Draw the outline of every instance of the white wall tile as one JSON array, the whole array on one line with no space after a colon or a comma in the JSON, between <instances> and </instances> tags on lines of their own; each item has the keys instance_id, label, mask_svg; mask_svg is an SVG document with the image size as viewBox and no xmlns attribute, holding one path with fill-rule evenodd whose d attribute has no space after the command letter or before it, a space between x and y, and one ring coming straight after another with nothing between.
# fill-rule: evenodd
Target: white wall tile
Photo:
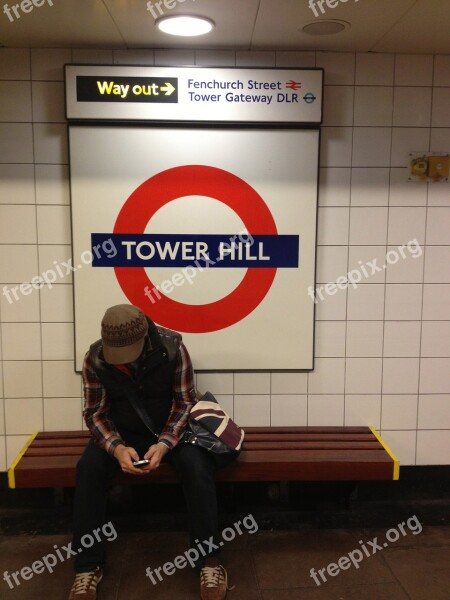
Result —
<instances>
[{"instance_id":1,"label":"white wall tile","mask_svg":"<svg viewBox=\"0 0 450 600\"><path fill-rule=\"evenodd\" d=\"M281 372L275 372L271 374L271 394L281 394L279 395L294 394L299 395L307 393L307 380L308 376L307 373Z\"/></svg>"},{"instance_id":2,"label":"white wall tile","mask_svg":"<svg viewBox=\"0 0 450 600\"><path fill-rule=\"evenodd\" d=\"M207 50L197 49L195 53L195 63L197 66L210 67L235 66L235 52L232 50Z\"/></svg>"},{"instance_id":3,"label":"white wall tile","mask_svg":"<svg viewBox=\"0 0 450 600\"><path fill-rule=\"evenodd\" d=\"M39 245L38 251L39 259L39 272L42 273L49 270L54 270L57 275L54 285L72 283L72 272L66 274L67 268L62 264L70 262L72 266L72 253L70 245ZM60 268L64 276L65 277L60 277L56 268Z\"/></svg>"},{"instance_id":4,"label":"white wall tile","mask_svg":"<svg viewBox=\"0 0 450 600\"><path fill-rule=\"evenodd\" d=\"M72 53L71 49L54 48L49 49L31 49L31 76L33 80L58 81L64 81L64 64L72 62Z\"/></svg>"},{"instance_id":5,"label":"white wall tile","mask_svg":"<svg viewBox=\"0 0 450 600\"><path fill-rule=\"evenodd\" d=\"M391 166L396 167L405 167L409 165L410 159L409 153L413 152L428 151L429 143L429 130L425 128L394 127L392 130L392 143Z\"/></svg>"},{"instance_id":6,"label":"white wall tile","mask_svg":"<svg viewBox=\"0 0 450 600\"><path fill-rule=\"evenodd\" d=\"M0 238L4 244L32 244L36 243L36 207L32 205L8 205L4 204L0 206Z\"/></svg>"},{"instance_id":7,"label":"white wall tile","mask_svg":"<svg viewBox=\"0 0 450 600\"><path fill-rule=\"evenodd\" d=\"M42 384L41 363L38 361L3 361L4 392L5 397L13 398L38 397L42 397Z\"/></svg>"},{"instance_id":8,"label":"white wall tile","mask_svg":"<svg viewBox=\"0 0 450 600\"><path fill-rule=\"evenodd\" d=\"M448 108L450 104L450 87L448 88L435 88L433 94L432 119L432 127L450 127L450 117Z\"/></svg>"},{"instance_id":9,"label":"white wall tile","mask_svg":"<svg viewBox=\"0 0 450 600\"><path fill-rule=\"evenodd\" d=\"M382 388L383 394L412 394L417 393L418 389L419 371L419 358L383 358L383 386Z\"/></svg>"},{"instance_id":10,"label":"white wall tile","mask_svg":"<svg viewBox=\"0 0 450 600\"><path fill-rule=\"evenodd\" d=\"M73 297L73 287L70 285L58 285L51 288L45 286L40 290L41 318L41 322L73 322L74 318Z\"/></svg>"},{"instance_id":11,"label":"white wall tile","mask_svg":"<svg viewBox=\"0 0 450 600\"><path fill-rule=\"evenodd\" d=\"M20 288L16 292L19 299L17 301L11 291L9 294L2 294L0 298L0 307L1 319L3 323L37 322L40 320L39 305L39 292L33 289L30 295L24 295L20 293ZM23 288L27 290L29 288Z\"/></svg>"},{"instance_id":12,"label":"white wall tile","mask_svg":"<svg viewBox=\"0 0 450 600\"><path fill-rule=\"evenodd\" d=\"M308 394L344 394L344 382L345 358L316 358L314 370L308 373Z\"/></svg>"},{"instance_id":13,"label":"white wall tile","mask_svg":"<svg viewBox=\"0 0 450 600\"><path fill-rule=\"evenodd\" d=\"M380 426L381 402L381 396L377 394L367 394L363 395L345 395L345 403L344 426L372 426L379 430Z\"/></svg>"},{"instance_id":14,"label":"white wall tile","mask_svg":"<svg viewBox=\"0 0 450 600\"><path fill-rule=\"evenodd\" d=\"M68 165L36 165L36 204L45 204L70 205L69 175Z\"/></svg>"},{"instance_id":15,"label":"white wall tile","mask_svg":"<svg viewBox=\"0 0 450 600\"><path fill-rule=\"evenodd\" d=\"M31 87L29 82L21 81L0 81L0 121L5 122L31 122Z\"/></svg>"},{"instance_id":16,"label":"white wall tile","mask_svg":"<svg viewBox=\"0 0 450 600\"><path fill-rule=\"evenodd\" d=\"M315 333L315 349L314 353L316 357L338 357L345 356L345 322L341 321L321 321L316 322Z\"/></svg>"},{"instance_id":17,"label":"white wall tile","mask_svg":"<svg viewBox=\"0 0 450 600\"><path fill-rule=\"evenodd\" d=\"M0 48L0 80L30 80L30 50L26 48Z\"/></svg>"},{"instance_id":18,"label":"white wall tile","mask_svg":"<svg viewBox=\"0 0 450 600\"><path fill-rule=\"evenodd\" d=\"M417 465L431 465L448 464L448 457L450 454L450 436L448 430L436 431L425 431L417 431Z\"/></svg>"},{"instance_id":19,"label":"white wall tile","mask_svg":"<svg viewBox=\"0 0 450 600\"><path fill-rule=\"evenodd\" d=\"M322 283L333 282L339 277L345 275L347 273L348 247L344 246L318 246L317 249L316 274L316 283Z\"/></svg>"},{"instance_id":20,"label":"white wall tile","mask_svg":"<svg viewBox=\"0 0 450 600\"><path fill-rule=\"evenodd\" d=\"M349 208L345 207L319 207L318 214L318 230L317 245L330 245L332 246L343 245L348 245L349 212Z\"/></svg>"},{"instance_id":21,"label":"white wall tile","mask_svg":"<svg viewBox=\"0 0 450 600\"><path fill-rule=\"evenodd\" d=\"M350 285L348 291L347 316L348 320L382 320L384 311L384 285L380 284L373 284L359 284L356 288Z\"/></svg>"},{"instance_id":22,"label":"white wall tile","mask_svg":"<svg viewBox=\"0 0 450 600\"><path fill-rule=\"evenodd\" d=\"M353 135L352 166L357 167L385 167L390 164L391 146L391 128L385 127L355 127Z\"/></svg>"},{"instance_id":23,"label":"white wall tile","mask_svg":"<svg viewBox=\"0 0 450 600\"><path fill-rule=\"evenodd\" d=\"M155 65L160 66L164 66L195 65L195 51L192 49L154 49L155 59Z\"/></svg>"},{"instance_id":24,"label":"white wall tile","mask_svg":"<svg viewBox=\"0 0 450 600\"><path fill-rule=\"evenodd\" d=\"M410 244L401 250L396 246L389 246L386 253L387 271L386 279L387 283L420 283L423 279L423 267L424 253L421 247L414 244Z\"/></svg>"},{"instance_id":25,"label":"white wall tile","mask_svg":"<svg viewBox=\"0 0 450 600\"><path fill-rule=\"evenodd\" d=\"M350 245L386 245L387 235L388 209L385 207L352 207L350 211Z\"/></svg>"},{"instance_id":26,"label":"white wall tile","mask_svg":"<svg viewBox=\"0 0 450 600\"><path fill-rule=\"evenodd\" d=\"M384 394L382 397L382 416L381 418L383 430L395 430L408 429L413 430L417 429L417 418L418 394L393 394L395 395Z\"/></svg>"},{"instance_id":27,"label":"white wall tile","mask_svg":"<svg viewBox=\"0 0 450 600\"><path fill-rule=\"evenodd\" d=\"M307 426L307 408L308 404L306 395L271 395L271 427L297 426Z\"/></svg>"},{"instance_id":28,"label":"white wall tile","mask_svg":"<svg viewBox=\"0 0 450 600\"><path fill-rule=\"evenodd\" d=\"M447 151L445 149L449 147L450 143L450 128L436 128L431 129L430 147L430 151L435 152L445 153Z\"/></svg>"},{"instance_id":29,"label":"white wall tile","mask_svg":"<svg viewBox=\"0 0 450 600\"><path fill-rule=\"evenodd\" d=\"M334 295L330 296L325 293L323 287L319 285L318 288L322 287L321 296L317 293L316 296L316 308L315 317L316 321L329 320L346 320L347 290L340 290Z\"/></svg>"},{"instance_id":30,"label":"white wall tile","mask_svg":"<svg viewBox=\"0 0 450 600\"><path fill-rule=\"evenodd\" d=\"M234 390L235 394L270 394L270 373L235 373L234 378Z\"/></svg>"},{"instance_id":31,"label":"white wall tile","mask_svg":"<svg viewBox=\"0 0 450 600\"><path fill-rule=\"evenodd\" d=\"M422 394L435 394L450 393L450 358L422 358L420 364L420 385L419 392Z\"/></svg>"},{"instance_id":32,"label":"white wall tile","mask_svg":"<svg viewBox=\"0 0 450 600\"><path fill-rule=\"evenodd\" d=\"M74 49L72 52L72 63L97 64L105 64L109 65L112 64L113 56L113 51L110 49L88 49L85 48L81 49Z\"/></svg>"},{"instance_id":33,"label":"white wall tile","mask_svg":"<svg viewBox=\"0 0 450 600\"><path fill-rule=\"evenodd\" d=\"M118 49L113 51L113 63L123 65L140 65L149 66L154 65L154 49L128 49L124 50Z\"/></svg>"},{"instance_id":34,"label":"white wall tile","mask_svg":"<svg viewBox=\"0 0 450 600\"><path fill-rule=\"evenodd\" d=\"M29 439L30 435L10 435L6 437L6 469L10 466L24 446Z\"/></svg>"},{"instance_id":35,"label":"white wall tile","mask_svg":"<svg viewBox=\"0 0 450 600\"><path fill-rule=\"evenodd\" d=\"M325 73L325 81L326 85L353 85L355 76L355 53L333 52L316 52L316 67L320 67L324 69Z\"/></svg>"},{"instance_id":36,"label":"white wall tile","mask_svg":"<svg viewBox=\"0 0 450 600\"><path fill-rule=\"evenodd\" d=\"M41 356L41 348L40 327L40 323L3 323L1 326L2 332L3 354L3 360L40 360Z\"/></svg>"},{"instance_id":37,"label":"white wall tile","mask_svg":"<svg viewBox=\"0 0 450 600\"><path fill-rule=\"evenodd\" d=\"M36 245L6 245L2 245L0 256L0 282L5 283L21 283L30 279L37 274L38 270L37 249ZM16 301L13 295L13 300Z\"/></svg>"},{"instance_id":38,"label":"white wall tile","mask_svg":"<svg viewBox=\"0 0 450 600\"><path fill-rule=\"evenodd\" d=\"M415 465L416 443L416 439L417 435L415 431L401 431L381 430L381 436L399 460L401 466Z\"/></svg>"},{"instance_id":39,"label":"white wall tile","mask_svg":"<svg viewBox=\"0 0 450 600\"><path fill-rule=\"evenodd\" d=\"M397 54L395 58L395 86L431 86L433 77L433 55L423 55Z\"/></svg>"},{"instance_id":40,"label":"white wall tile","mask_svg":"<svg viewBox=\"0 0 450 600\"><path fill-rule=\"evenodd\" d=\"M43 369L43 391L44 397L71 398L77 397L80 398L82 394L82 390L81 375L74 371L74 365L73 361L63 361L54 360L50 361L43 361L42 365Z\"/></svg>"},{"instance_id":41,"label":"white wall tile","mask_svg":"<svg viewBox=\"0 0 450 600\"><path fill-rule=\"evenodd\" d=\"M234 419L241 427L264 426L270 426L270 395L237 395L235 395L234 410Z\"/></svg>"},{"instance_id":42,"label":"white wall tile","mask_svg":"<svg viewBox=\"0 0 450 600\"><path fill-rule=\"evenodd\" d=\"M353 106L354 90L353 86L324 86L323 121L323 126L352 126L353 122Z\"/></svg>"},{"instance_id":43,"label":"white wall tile","mask_svg":"<svg viewBox=\"0 0 450 600\"><path fill-rule=\"evenodd\" d=\"M365 283L385 283L385 270L382 268L385 261L386 250L385 246L349 246L349 262L348 269L349 273L357 269L362 276L361 281ZM356 272L350 276L354 278L360 277Z\"/></svg>"},{"instance_id":44,"label":"white wall tile","mask_svg":"<svg viewBox=\"0 0 450 600\"><path fill-rule=\"evenodd\" d=\"M6 437L4 436L0 436L0 471L6 471L8 467L7 465L6 456Z\"/></svg>"},{"instance_id":45,"label":"white wall tile","mask_svg":"<svg viewBox=\"0 0 450 600\"><path fill-rule=\"evenodd\" d=\"M319 206L348 206L350 203L350 188L351 172L350 168L321 168L319 175Z\"/></svg>"},{"instance_id":46,"label":"white wall tile","mask_svg":"<svg viewBox=\"0 0 450 600\"><path fill-rule=\"evenodd\" d=\"M356 53L356 85L370 85L385 86L393 85L394 79L394 54Z\"/></svg>"},{"instance_id":47,"label":"white wall tile","mask_svg":"<svg viewBox=\"0 0 450 600\"><path fill-rule=\"evenodd\" d=\"M5 401L5 411L6 431L8 435L26 434L30 434L34 432L43 430L43 403L42 398L7 398Z\"/></svg>"},{"instance_id":48,"label":"white wall tile","mask_svg":"<svg viewBox=\"0 0 450 600\"><path fill-rule=\"evenodd\" d=\"M382 358L346 358L345 394L377 394L381 393L382 363Z\"/></svg>"},{"instance_id":49,"label":"white wall tile","mask_svg":"<svg viewBox=\"0 0 450 600\"><path fill-rule=\"evenodd\" d=\"M450 357L450 321L424 321L422 324L422 333L421 356L426 357Z\"/></svg>"},{"instance_id":50,"label":"white wall tile","mask_svg":"<svg viewBox=\"0 0 450 600\"><path fill-rule=\"evenodd\" d=\"M5 435L5 430L4 411L4 399L0 397L0 434L1 436ZM0 378L1 376L1 368L0 370Z\"/></svg>"},{"instance_id":51,"label":"white wall tile","mask_svg":"<svg viewBox=\"0 0 450 600\"><path fill-rule=\"evenodd\" d=\"M34 139L34 145L35 159L37 163L52 164L68 164L68 149L67 130L66 125L50 123L36 123L33 125Z\"/></svg>"},{"instance_id":52,"label":"white wall tile","mask_svg":"<svg viewBox=\"0 0 450 600\"><path fill-rule=\"evenodd\" d=\"M408 181L409 173L408 169L404 167L405 168L392 168L391 171L390 181L389 204L391 206L427 206L427 185L421 182L414 182Z\"/></svg>"},{"instance_id":53,"label":"white wall tile","mask_svg":"<svg viewBox=\"0 0 450 600\"><path fill-rule=\"evenodd\" d=\"M71 231L70 208L67 206L55 206L39 205L37 208L37 217L38 239L40 244L56 244L58 245L71 243Z\"/></svg>"},{"instance_id":54,"label":"white wall tile","mask_svg":"<svg viewBox=\"0 0 450 600\"><path fill-rule=\"evenodd\" d=\"M32 83L33 107L33 121L44 123L61 123L65 121L64 83L60 82L46 82L38 81Z\"/></svg>"},{"instance_id":55,"label":"white wall tile","mask_svg":"<svg viewBox=\"0 0 450 600\"><path fill-rule=\"evenodd\" d=\"M344 395L329 395L318 395L308 396L308 426L342 426L344 423Z\"/></svg>"},{"instance_id":56,"label":"white wall tile","mask_svg":"<svg viewBox=\"0 0 450 600\"><path fill-rule=\"evenodd\" d=\"M315 67L316 59L316 53L313 51L310 52L306 51L276 51L276 67L282 68L285 67L296 68Z\"/></svg>"},{"instance_id":57,"label":"white wall tile","mask_svg":"<svg viewBox=\"0 0 450 600\"><path fill-rule=\"evenodd\" d=\"M0 123L0 163L33 163L33 144L32 127L30 123Z\"/></svg>"},{"instance_id":58,"label":"white wall tile","mask_svg":"<svg viewBox=\"0 0 450 600\"><path fill-rule=\"evenodd\" d=\"M0 204L35 204L34 165L28 164L0 164L0 178L2 189L0 197Z\"/></svg>"},{"instance_id":59,"label":"white wall tile","mask_svg":"<svg viewBox=\"0 0 450 600\"><path fill-rule=\"evenodd\" d=\"M418 284L386 284L385 315L385 320L420 320L421 316L422 298L422 285Z\"/></svg>"},{"instance_id":60,"label":"white wall tile","mask_svg":"<svg viewBox=\"0 0 450 600\"><path fill-rule=\"evenodd\" d=\"M380 321L347 321L346 355L349 357L381 357L383 353L383 323Z\"/></svg>"},{"instance_id":61,"label":"white wall tile","mask_svg":"<svg viewBox=\"0 0 450 600\"><path fill-rule=\"evenodd\" d=\"M352 168L351 196L351 206L387 206L389 199L389 168L374 168L368 167L366 168Z\"/></svg>"},{"instance_id":62,"label":"white wall tile","mask_svg":"<svg viewBox=\"0 0 450 600\"><path fill-rule=\"evenodd\" d=\"M450 207L435 207L431 208L428 208L427 223L427 245L450 245Z\"/></svg>"},{"instance_id":63,"label":"white wall tile","mask_svg":"<svg viewBox=\"0 0 450 600\"><path fill-rule=\"evenodd\" d=\"M236 53L236 67L275 67L275 52L271 51L239 51L239 49Z\"/></svg>"},{"instance_id":64,"label":"white wall tile","mask_svg":"<svg viewBox=\"0 0 450 600\"><path fill-rule=\"evenodd\" d=\"M233 419L234 419L234 396L231 394L227 395L215 394L215 396L217 400L225 412Z\"/></svg>"},{"instance_id":65,"label":"white wall tile","mask_svg":"<svg viewBox=\"0 0 450 600\"><path fill-rule=\"evenodd\" d=\"M425 270L424 279L425 283L450 283L450 247L446 246L428 246L426 249L425 264Z\"/></svg>"},{"instance_id":66,"label":"white wall tile","mask_svg":"<svg viewBox=\"0 0 450 600\"><path fill-rule=\"evenodd\" d=\"M76 398L44 398L44 431L58 431L65 430L74 431L82 429L82 413L80 400L77 396Z\"/></svg>"},{"instance_id":67,"label":"white wall tile","mask_svg":"<svg viewBox=\"0 0 450 600\"><path fill-rule=\"evenodd\" d=\"M423 305L423 314L422 318L425 320L450 320L450 284L424 284Z\"/></svg>"},{"instance_id":68,"label":"white wall tile","mask_svg":"<svg viewBox=\"0 0 450 600\"><path fill-rule=\"evenodd\" d=\"M322 127L321 132L320 161L320 166L325 167L347 167L351 166L352 158L352 127Z\"/></svg>"},{"instance_id":69,"label":"white wall tile","mask_svg":"<svg viewBox=\"0 0 450 600\"><path fill-rule=\"evenodd\" d=\"M448 184L436 183L438 184L428 185L428 206L450 206L450 194Z\"/></svg>"},{"instance_id":70,"label":"white wall tile","mask_svg":"<svg viewBox=\"0 0 450 600\"><path fill-rule=\"evenodd\" d=\"M450 86L450 55L436 55L434 58L434 82L433 82L435 86Z\"/></svg>"},{"instance_id":71,"label":"white wall tile","mask_svg":"<svg viewBox=\"0 0 450 600\"><path fill-rule=\"evenodd\" d=\"M393 124L397 127L429 127L431 122L431 111L432 87L396 87L394 94L394 107Z\"/></svg>"},{"instance_id":72,"label":"white wall tile","mask_svg":"<svg viewBox=\"0 0 450 600\"><path fill-rule=\"evenodd\" d=\"M70 360L74 358L74 339L73 324L69 323L44 323L41 325L42 337L42 356L43 360Z\"/></svg>"},{"instance_id":73,"label":"white wall tile","mask_svg":"<svg viewBox=\"0 0 450 600\"><path fill-rule=\"evenodd\" d=\"M420 347L421 325L420 321L386 321L384 328L384 348L383 355L386 357L416 357L420 356Z\"/></svg>"},{"instance_id":74,"label":"white wall tile","mask_svg":"<svg viewBox=\"0 0 450 600\"><path fill-rule=\"evenodd\" d=\"M418 429L446 429L450 430L450 395L442 394L436 395L423 395L419 396L418 425Z\"/></svg>"},{"instance_id":75,"label":"white wall tile","mask_svg":"<svg viewBox=\"0 0 450 600\"><path fill-rule=\"evenodd\" d=\"M197 386L200 391L203 392L209 391L215 395L218 394L233 394L233 373L197 373Z\"/></svg>"},{"instance_id":76,"label":"white wall tile","mask_svg":"<svg viewBox=\"0 0 450 600\"><path fill-rule=\"evenodd\" d=\"M405 244L412 240L417 240L420 245L424 245L425 239L426 207L391 207L389 211L388 240L388 244Z\"/></svg>"},{"instance_id":77,"label":"white wall tile","mask_svg":"<svg viewBox=\"0 0 450 600\"><path fill-rule=\"evenodd\" d=\"M354 126L376 126L383 127L392 125L393 113L393 88L380 86L356 86L355 91L355 103Z\"/></svg>"}]
</instances>

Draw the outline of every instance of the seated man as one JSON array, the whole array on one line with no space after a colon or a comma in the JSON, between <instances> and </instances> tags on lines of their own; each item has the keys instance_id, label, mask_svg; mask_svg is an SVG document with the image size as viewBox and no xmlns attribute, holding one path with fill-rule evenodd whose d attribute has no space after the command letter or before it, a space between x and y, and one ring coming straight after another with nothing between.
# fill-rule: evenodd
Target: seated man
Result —
<instances>
[{"instance_id":1,"label":"seated man","mask_svg":"<svg viewBox=\"0 0 450 600\"><path fill-rule=\"evenodd\" d=\"M218 540L218 521L216 491L213 473L215 469L228 463L233 458L213 454L197 446L181 442L191 407L194 403L195 393L191 360L179 334L156 325L137 308L131 305L116 305L107 310L101 324L101 338L91 346L84 359L83 376L85 401L84 418L92 437L78 464L74 506L74 532L73 547L83 549L75 558L76 577L68 600L95 600L105 564L105 550L103 542L97 542L88 548L83 548L82 537L91 534L106 522L107 489L113 477L120 469L139 478L157 469L163 460L172 463L182 484L188 510L191 548L196 540ZM200 563L200 595L202 600L223 600L227 592L227 575L214 550ZM147 466L136 468L132 462L142 458L150 460Z\"/></svg>"}]
</instances>

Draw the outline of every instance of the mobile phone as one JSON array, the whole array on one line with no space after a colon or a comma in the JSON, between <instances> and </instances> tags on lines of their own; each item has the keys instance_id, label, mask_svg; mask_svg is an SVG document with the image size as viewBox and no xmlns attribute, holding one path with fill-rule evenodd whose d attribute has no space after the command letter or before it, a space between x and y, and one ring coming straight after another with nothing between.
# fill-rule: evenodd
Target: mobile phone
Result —
<instances>
[{"instance_id":1,"label":"mobile phone","mask_svg":"<svg viewBox=\"0 0 450 600\"><path fill-rule=\"evenodd\" d=\"M136 467L140 467L148 465L150 461L147 459L140 459L142 460L134 461L133 462L133 466Z\"/></svg>"}]
</instances>

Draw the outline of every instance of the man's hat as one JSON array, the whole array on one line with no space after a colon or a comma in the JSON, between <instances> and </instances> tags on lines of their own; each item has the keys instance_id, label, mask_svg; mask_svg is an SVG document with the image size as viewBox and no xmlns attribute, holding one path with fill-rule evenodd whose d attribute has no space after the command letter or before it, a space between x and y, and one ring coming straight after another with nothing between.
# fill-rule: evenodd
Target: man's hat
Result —
<instances>
[{"instance_id":1,"label":"man's hat","mask_svg":"<svg viewBox=\"0 0 450 600\"><path fill-rule=\"evenodd\" d=\"M124 364L132 362L136 360L142 352L148 330L148 324L144 313L136 307L128 304L122 304L108 308L104 316L101 325L101 334L103 345L103 354L106 361L111 364Z\"/></svg>"}]
</instances>

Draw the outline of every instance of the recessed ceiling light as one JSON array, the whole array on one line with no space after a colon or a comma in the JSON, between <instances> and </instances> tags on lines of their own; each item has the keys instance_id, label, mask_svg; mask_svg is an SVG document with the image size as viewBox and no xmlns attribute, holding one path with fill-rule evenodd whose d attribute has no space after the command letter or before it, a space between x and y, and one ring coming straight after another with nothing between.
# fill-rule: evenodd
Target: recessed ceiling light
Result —
<instances>
[{"instance_id":1,"label":"recessed ceiling light","mask_svg":"<svg viewBox=\"0 0 450 600\"><path fill-rule=\"evenodd\" d=\"M210 32L214 28L215 24L212 20L204 17L176 15L174 16L164 17L157 20L156 24L159 29L165 33L178 36L190 37L203 35Z\"/></svg>"},{"instance_id":2,"label":"recessed ceiling light","mask_svg":"<svg viewBox=\"0 0 450 600\"><path fill-rule=\"evenodd\" d=\"M312 35L330 35L339 33L351 27L350 23L345 21L335 20L322 20L316 21L306 24L302 29L305 33Z\"/></svg>"}]
</instances>

